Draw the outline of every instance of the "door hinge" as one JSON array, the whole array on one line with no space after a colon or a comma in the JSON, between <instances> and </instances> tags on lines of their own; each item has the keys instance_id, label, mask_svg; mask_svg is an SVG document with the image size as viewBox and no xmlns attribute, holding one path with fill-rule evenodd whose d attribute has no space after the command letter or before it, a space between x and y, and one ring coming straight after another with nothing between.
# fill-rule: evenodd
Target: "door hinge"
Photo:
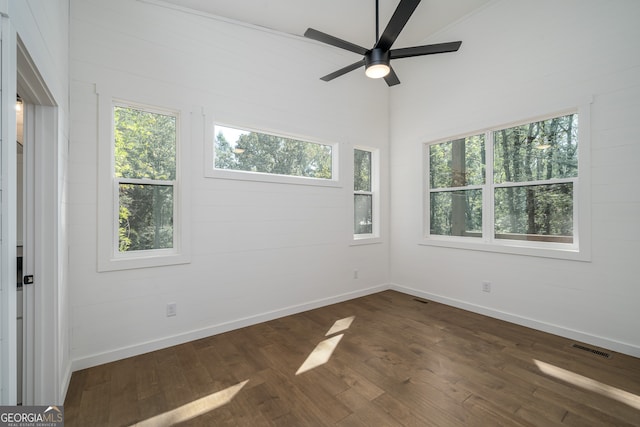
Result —
<instances>
[{"instance_id":1,"label":"door hinge","mask_svg":"<svg viewBox=\"0 0 640 427\"><path fill-rule=\"evenodd\" d=\"M35 283L34 282L34 276L32 275L25 275L23 279L23 285L27 285Z\"/></svg>"}]
</instances>

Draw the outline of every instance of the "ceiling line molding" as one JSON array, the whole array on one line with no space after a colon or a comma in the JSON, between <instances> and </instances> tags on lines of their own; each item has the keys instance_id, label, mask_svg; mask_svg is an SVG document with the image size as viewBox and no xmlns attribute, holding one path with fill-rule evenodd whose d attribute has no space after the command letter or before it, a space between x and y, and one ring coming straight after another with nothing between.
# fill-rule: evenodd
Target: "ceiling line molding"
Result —
<instances>
[{"instance_id":1,"label":"ceiling line molding","mask_svg":"<svg viewBox=\"0 0 640 427\"><path fill-rule=\"evenodd\" d=\"M210 13L182 6L180 6L161 0L137 0L138 2L152 5L192 15L199 16L204 18L226 23L264 32L275 35L315 44L322 45L322 44L306 38L301 35L285 32L267 27L249 23L242 21L217 15Z\"/></svg>"}]
</instances>

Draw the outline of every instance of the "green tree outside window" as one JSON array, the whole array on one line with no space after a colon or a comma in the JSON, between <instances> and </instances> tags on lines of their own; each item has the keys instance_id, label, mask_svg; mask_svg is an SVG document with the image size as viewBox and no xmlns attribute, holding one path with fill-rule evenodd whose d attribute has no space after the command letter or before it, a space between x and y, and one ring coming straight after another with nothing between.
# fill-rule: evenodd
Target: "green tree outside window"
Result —
<instances>
[{"instance_id":1,"label":"green tree outside window","mask_svg":"<svg viewBox=\"0 0 640 427\"><path fill-rule=\"evenodd\" d=\"M115 167L114 174L117 186L119 211L118 250L122 252L174 248L174 207L176 171L177 116L164 114L123 106L114 106Z\"/></svg>"}]
</instances>

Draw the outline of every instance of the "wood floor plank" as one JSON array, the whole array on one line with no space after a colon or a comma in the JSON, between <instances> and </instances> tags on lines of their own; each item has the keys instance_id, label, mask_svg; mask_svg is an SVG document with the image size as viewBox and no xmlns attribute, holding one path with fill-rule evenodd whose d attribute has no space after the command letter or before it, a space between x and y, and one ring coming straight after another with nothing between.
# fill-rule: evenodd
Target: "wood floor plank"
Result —
<instances>
[{"instance_id":1,"label":"wood floor plank","mask_svg":"<svg viewBox=\"0 0 640 427\"><path fill-rule=\"evenodd\" d=\"M208 369L199 362L195 362L193 365L187 368L183 369L184 376L190 388L194 393L197 398L213 393L217 390L213 380L210 375Z\"/></svg>"},{"instance_id":2,"label":"wood floor plank","mask_svg":"<svg viewBox=\"0 0 640 427\"><path fill-rule=\"evenodd\" d=\"M402 425L408 427L438 427L435 420L425 414L421 416L415 412L413 408L388 393L383 393L383 394L375 398L374 403L381 408Z\"/></svg>"},{"instance_id":3,"label":"wood floor plank","mask_svg":"<svg viewBox=\"0 0 640 427\"><path fill-rule=\"evenodd\" d=\"M137 403L137 394L135 363L134 359L127 359L119 363L114 365L112 370L110 386L109 424L117 424L130 425L140 419L139 410Z\"/></svg>"},{"instance_id":4,"label":"wood floor plank","mask_svg":"<svg viewBox=\"0 0 640 427\"><path fill-rule=\"evenodd\" d=\"M326 391L324 381L318 381L316 377L303 374L299 375L295 375L297 367L278 357L279 352L277 346L269 346L264 349L265 353L274 363L277 368L266 372L272 377L267 382L272 385L276 380L283 386L281 391L277 395L282 399L286 401L293 399L298 401L298 405L292 405L293 407L300 406L303 412L308 412L310 416L315 416L325 414L325 416L334 421L343 418L349 413L342 403L338 400L334 394L335 390ZM347 387L345 384L338 382L339 391L343 390Z\"/></svg>"},{"instance_id":5,"label":"wood floor plank","mask_svg":"<svg viewBox=\"0 0 640 427\"><path fill-rule=\"evenodd\" d=\"M139 417L138 422L146 420L158 415L166 412L170 409L166 401L164 393L160 392L154 395L149 395L136 401L138 407ZM80 425L79 423L74 425ZM66 412L65 417L66 419Z\"/></svg>"},{"instance_id":6,"label":"wood floor plank","mask_svg":"<svg viewBox=\"0 0 640 427\"><path fill-rule=\"evenodd\" d=\"M160 378L160 383L168 406L171 409L179 407L194 400L198 397L192 390L186 378L183 370L175 353L172 357L164 359L158 364L158 368L161 373Z\"/></svg>"},{"instance_id":7,"label":"wood floor plank","mask_svg":"<svg viewBox=\"0 0 640 427\"><path fill-rule=\"evenodd\" d=\"M515 417L508 411L503 410L500 406L489 401L480 396L473 395L464 402L464 406L473 414L470 418L473 424L480 426L489 425L494 426L517 427L547 426L545 420L542 420L538 423L533 424L525 420L519 419Z\"/></svg>"},{"instance_id":8,"label":"wood floor plank","mask_svg":"<svg viewBox=\"0 0 640 427\"><path fill-rule=\"evenodd\" d=\"M137 399L142 400L160 393L160 383L159 374L157 370L155 354L151 353L147 353L134 358L135 371L136 381Z\"/></svg>"},{"instance_id":9,"label":"wood floor plank","mask_svg":"<svg viewBox=\"0 0 640 427\"><path fill-rule=\"evenodd\" d=\"M218 354L213 346L209 346L198 351L198 357L199 363L208 371L208 376L211 380L211 388L214 390L218 390L223 389L229 386L248 379L243 376L238 376L234 375L233 368L234 365L227 365L224 361Z\"/></svg>"},{"instance_id":10,"label":"wood floor plank","mask_svg":"<svg viewBox=\"0 0 640 427\"><path fill-rule=\"evenodd\" d=\"M188 426L452 426L593 426L640 427L640 359L612 352L609 360L571 347L573 341L390 290L359 298L73 373L65 403L66 426L126 426L183 410L192 414L179 425ZM332 341L336 346L310 370L295 374L322 341ZM215 396L215 405L196 411L193 405L209 396ZM336 321L352 317L350 324L341 330L327 334ZM236 393L223 399L229 389Z\"/></svg>"},{"instance_id":11,"label":"wood floor plank","mask_svg":"<svg viewBox=\"0 0 640 427\"><path fill-rule=\"evenodd\" d=\"M368 426L402 426L401 423L378 406L372 406L369 400L360 395L356 390L348 389L338 395L338 397L352 412L357 418ZM344 421L342 419L339 423Z\"/></svg>"},{"instance_id":12,"label":"wood floor plank","mask_svg":"<svg viewBox=\"0 0 640 427\"><path fill-rule=\"evenodd\" d=\"M348 364L341 363L337 358L331 362L333 363L327 364L326 369L332 372L340 378L340 380L350 388L354 390L367 399L371 401L375 399L384 393L384 390L371 381L365 376L352 369Z\"/></svg>"},{"instance_id":13,"label":"wood floor plank","mask_svg":"<svg viewBox=\"0 0 640 427\"><path fill-rule=\"evenodd\" d=\"M78 426L105 425L116 425L114 420L110 420L110 415L109 411L111 399L111 388L109 383L102 383L88 388L83 391L80 404L80 413L76 421ZM112 422L115 424L108 424Z\"/></svg>"},{"instance_id":14,"label":"wood floor plank","mask_svg":"<svg viewBox=\"0 0 640 427\"><path fill-rule=\"evenodd\" d=\"M88 373L87 369L74 372L71 378L65 402L65 420L67 424L71 423L74 425L78 425L80 414L81 416L81 410L80 406L83 393L85 389L86 378Z\"/></svg>"}]
</instances>

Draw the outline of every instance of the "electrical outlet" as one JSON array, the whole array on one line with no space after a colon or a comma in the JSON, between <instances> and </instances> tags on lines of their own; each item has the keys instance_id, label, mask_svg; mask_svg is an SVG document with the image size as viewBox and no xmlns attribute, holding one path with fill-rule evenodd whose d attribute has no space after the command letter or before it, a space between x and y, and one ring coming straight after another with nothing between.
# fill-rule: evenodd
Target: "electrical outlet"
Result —
<instances>
[{"instance_id":1,"label":"electrical outlet","mask_svg":"<svg viewBox=\"0 0 640 427\"><path fill-rule=\"evenodd\" d=\"M177 315L177 304L175 303L168 303L166 307L166 316L168 317L172 317Z\"/></svg>"},{"instance_id":2,"label":"electrical outlet","mask_svg":"<svg viewBox=\"0 0 640 427\"><path fill-rule=\"evenodd\" d=\"M491 292L491 282L487 281L483 281L482 284L482 291L487 293Z\"/></svg>"}]
</instances>

